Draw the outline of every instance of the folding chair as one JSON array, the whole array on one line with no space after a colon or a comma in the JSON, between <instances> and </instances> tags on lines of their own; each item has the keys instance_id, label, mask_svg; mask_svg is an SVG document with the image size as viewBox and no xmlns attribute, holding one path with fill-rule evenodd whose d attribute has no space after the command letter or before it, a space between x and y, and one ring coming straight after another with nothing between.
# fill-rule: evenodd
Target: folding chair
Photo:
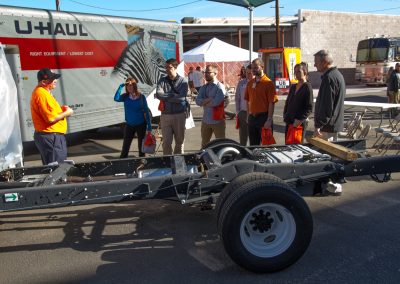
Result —
<instances>
[{"instance_id":1,"label":"folding chair","mask_svg":"<svg viewBox=\"0 0 400 284\"><path fill-rule=\"evenodd\" d=\"M354 121L356 118L358 114L357 112L354 112L351 116L345 123L343 128L344 132L347 132L347 130L352 123L354 123Z\"/></svg>"},{"instance_id":2,"label":"folding chair","mask_svg":"<svg viewBox=\"0 0 400 284\"><path fill-rule=\"evenodd\" d=\"M374 129L377 138L375 142L372 147L376 147L375 151L379 151L383 144L386 140L391 138L390 132L391 133L396 133L399 131L400 125L400 114L398 114L389 124L389 125L381 127L378 127ZM385 133L389 133L385 135L384 136ZM380 134L379 136L377 135Z\"/></svg>"},{"instance_id":3,"label":"folding chair","mask_svg":"<svg viewBox=\"0 0 400 284\"><path fill-rule=\"evenodd\" d=\"M366 125L362 128L358 137L359 138L366 138L371 128L371 124L368 124Z\"/></svg>"},{"instance_id":4,"label":"folding chair","mask_svg":"<svg viewBox=\"0 0 400 284\"><path fill-rule=\"evenodd\" d=\"M398 132L384 132L382 135L384 138L380 144L376 148L379 153L380 151L382 155L386 154L388 150L392 149L392 146L396 145L396 149L397 147L397 146L400 142L400 133ZM387 143L383 143L386 141L387 141ZM398 150L397 155L399 152Z\"/></svg>"},{"instance_id":5,"label":"folding chair","mask_svg":"<svg viewBox=\"0 0 400 284\"><path fill-rule=\"evenodd\" d=\"M339 138L348 138L353 139L356 137L356 133L362 126L362 119L365 113L366 112L360 113L362 114L354 113L354 114L350 120L345 124L345 131L339 132L338 135Z\"/></svg>"}]
</instances>

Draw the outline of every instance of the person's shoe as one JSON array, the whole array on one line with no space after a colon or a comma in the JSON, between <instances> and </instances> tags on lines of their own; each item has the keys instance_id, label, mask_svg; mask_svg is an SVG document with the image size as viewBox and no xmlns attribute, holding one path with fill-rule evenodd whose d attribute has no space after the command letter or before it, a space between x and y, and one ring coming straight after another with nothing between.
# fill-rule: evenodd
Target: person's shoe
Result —
<instances>
[{"instance_id":1,"label":"person's shoe","mask_svg":"<svg viewBox=\"0 0 400 284\"><path fill-rule=\"evenodd\" d=\"M338 183L334 183L331 181L330 181L327 183L322 185L322 186L324 190L327 194L332 195L338 196L342 194L342 185Z\"/></svg>"}]
</instances>

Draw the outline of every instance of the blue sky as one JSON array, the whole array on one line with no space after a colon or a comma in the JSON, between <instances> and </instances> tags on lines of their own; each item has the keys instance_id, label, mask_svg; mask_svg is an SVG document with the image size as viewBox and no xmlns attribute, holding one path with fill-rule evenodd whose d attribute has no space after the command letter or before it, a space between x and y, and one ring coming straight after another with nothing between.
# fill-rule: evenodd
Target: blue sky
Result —
<instances>
[{"instance_id":1,"label":"blue sky","mask_svg":"<svg viewBox=\"0 0 400 284\"><path fill-rule=\"evenodd\" d=\"M61 10L68 11L121 16L167 20L174 20L179 21L184 17L227 17L231 16L248 17L248 12L243 8L202 0L150 0L146 1L138 0L60 0L60 4ZM305 0L301 1L297 0L280 0L280 14L292 16L296 14L299 9L309 9L333 11L356 12L363 13L367 12L379 14L400 14L400 0ZM0 5L6 5L50 9L55 9L55 0L0 0ZM254 16L274 16L274 1L259 7L254 10ZM142 11L144 10L153 10L151 11ZM159 10L161 8L169 8Z\"/></svg>"}]
</instances>

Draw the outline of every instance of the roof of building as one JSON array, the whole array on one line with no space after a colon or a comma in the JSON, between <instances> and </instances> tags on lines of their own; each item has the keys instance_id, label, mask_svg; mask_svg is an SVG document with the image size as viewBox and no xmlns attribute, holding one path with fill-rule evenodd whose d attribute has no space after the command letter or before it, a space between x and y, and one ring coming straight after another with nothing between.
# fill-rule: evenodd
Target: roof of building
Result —
<instances>
[{"instance_id":1,"label":"roof of building","mask_svg":"<svg viewBox=\"0 0 400 284\"><path fill-rule=\"evenodd\" d=\"M249 17L210 17L204 18L184 17L181 21L183 27L206 26L249 26ZM270 17L253 17L253 26L268 26L275 25L276 21L274 16ZM284 26L288 26L297 25L298 20L298 16L284 16L280 18L280 25Z\"/></svg>"}]
</instances>

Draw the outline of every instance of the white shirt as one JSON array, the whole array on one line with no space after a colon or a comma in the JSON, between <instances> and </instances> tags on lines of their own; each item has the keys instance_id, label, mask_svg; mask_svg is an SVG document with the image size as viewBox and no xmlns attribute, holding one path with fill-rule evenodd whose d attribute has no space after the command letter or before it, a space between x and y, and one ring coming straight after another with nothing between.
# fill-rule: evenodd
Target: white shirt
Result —
<instances>
[{"instance_id":1,"label":"white shirt","mask_svg":"<svg viewBox=\"0 0 400 284\"><path fill-rule=\"evenodd\" d=\"M195 88L200 87L203 85L203 73L200 71L194 70L191 77L192 77L193 84Z\"/></svg>"}]
</instances>

